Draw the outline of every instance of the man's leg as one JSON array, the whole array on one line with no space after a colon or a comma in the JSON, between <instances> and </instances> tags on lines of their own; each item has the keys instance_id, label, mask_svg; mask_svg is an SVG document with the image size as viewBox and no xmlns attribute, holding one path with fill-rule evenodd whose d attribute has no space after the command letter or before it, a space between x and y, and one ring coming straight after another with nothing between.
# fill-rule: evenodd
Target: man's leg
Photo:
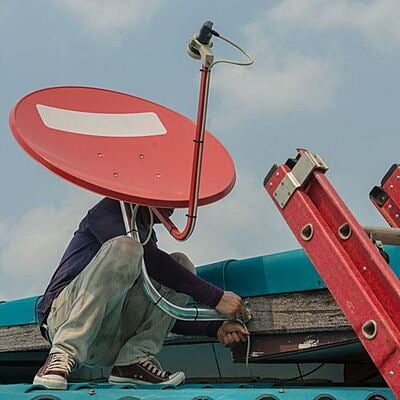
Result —
<instances>
[{"instance_id":1,"label":"man's leg","mask_svg":"<svg viewBox=\"0 0 400 400\"><path fill-rule=\"evenodd\" d=\"M114 363L114 368L109 381L113 383L129 382L134 382L136 379L126 379L130 373L130 366L139 362L145 363L149 360L154 360L156 354L160 352L165 338L175 323L174 319L159 309L156 305L152 304L142 290L135 285L131 293L128 293L127 299L123 311L119 330L120 332L119 336L124 344L121 348L117 358ZM187 305L188 297L186 294L178 293L171 289L161 286L159 290L163 297L175 304L182 306ZM170 255L181 264L194 273L195 269L193 264L183 253L174 253ZM140 376L138 376L136 381L140 381Z\"/></svg>"},{"instance_id":2,"label":"man's leg","mask_svg":"<svg viewBox=\"0 0 400 400\"><path fill-rule=\"evenodd\" d=\"M105 357L118 332L118 328L122 309L127 293L137 279L140 273L140 265L143 254L143 247L134 239L123 235L106 242L84 270L63 290L54 302L47 323L52 345L50 352L65 355L72 359L76 365L96 363L96 359L88 360L88 351L94 342L101 342L103 346L98 346L95 357L99 360ZM35 378L36 383L46 384L46 379L43 368L48 371L49 366L47 361ZM66 385L65 378L62 384Z\"/></svg>"}]
</instances>

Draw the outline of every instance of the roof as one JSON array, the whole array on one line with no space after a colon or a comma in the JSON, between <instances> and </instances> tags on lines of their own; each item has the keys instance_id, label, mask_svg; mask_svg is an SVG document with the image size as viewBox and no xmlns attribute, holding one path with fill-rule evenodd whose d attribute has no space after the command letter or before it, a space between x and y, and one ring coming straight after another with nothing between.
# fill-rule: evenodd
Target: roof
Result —
<instances>
[{"instance_id":1,"label":"roof","mask_svg":"<svg viewBox=\"0 0 400 400\"><path fill-rule=\"evenodd\" d=\"M197 268L198 275L224 289L233 291L243 297L260 296L273 294L306 291L327 288L304 252L301 249L239 260L225 260ZM35 312L36 305L41 297L32 297L24 299L0 303L0 327L37 323ZM390 264L395 273L400 277L400 247L386 246L385 249L390 257Z\"/></svg>"},{"instance_id":2,"label":"roof","mask_svg":"<svg viewBox=\"0 0 400 400\"><path fill-rule=\"evenodd\" d=\"M85 383L82 384L70 384L67 391L54 391L44 390L42 386L24 384L12 385L0 385L0 400L57 400L78 400L82 399L101 400L189 400L278 400L377 400L396 400L388 388L340 388L318 387L306 387L272 388L271 385L261 384L187 384L176 387L172 386L163 387L159 386L117 385ZM377 394L381 397L373 397Z\"/></svg>"},{"instance_id":3,"label":"roof","mask_svg":"<svg viewBox=\"0 0 400 400\"><path fill-rule=\"evenodd\" d=\"M0 400L41 400L92 399L145 400L149 399L200 400L282 400L336 400L395 400L388 388L317 387L313 386L278 388L268 384L233 383L229 384L188 384L177 387L164 387L128 385L113 386L107 384L77 383L70 384L67 391L49 391L40 386L28 384L14 384L0 385ZM323 289L325 285L302 250L296 250L241 260L227 260L197 268L199 275L223 288L237 292L242 296L256 296L272 294ZM0 327L31 324L36 322L35 307L41 297L28 298L0 303ZM386 250L390 256L392 268L396 274L400 276L400 249L387 245Z\"/></svg>"}]
</instances>

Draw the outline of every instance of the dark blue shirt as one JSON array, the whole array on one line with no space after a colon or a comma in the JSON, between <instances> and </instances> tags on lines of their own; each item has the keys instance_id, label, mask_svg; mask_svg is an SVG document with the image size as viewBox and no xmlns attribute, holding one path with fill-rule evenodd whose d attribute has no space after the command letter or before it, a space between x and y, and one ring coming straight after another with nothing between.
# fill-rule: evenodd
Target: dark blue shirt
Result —
<instances>
[{"instance_id":1,"label":"dark blue shirt","mask_svg":"<svg viewBox=\"0 0 400 400\"><path fill-rule=\"evenodd\" d=\"M60 264L53 275L41 301L38 306L37 312L40 325L45 321L50 311L51 304L58 295L88 264L105 242L117 236L126 234L119 202L108 198L104 198L92 208L82 220L79 226L61 259ZM157 239L154 231L152 231L150 240L144 247L144 257L149 275L158 282L178 292L185 293L191 296L199 302L215 308L223 294L222 290L201 278L193 274L175 260L168 254L157 247ZM214 336L221 323L189 323L180 320L176 325L174 331L178 333L191 334L203 334ZM149 229L147 221L147 209L139 208L137 219L137 225L142 242L149 233Z\"/></svg>"}]
</instances>

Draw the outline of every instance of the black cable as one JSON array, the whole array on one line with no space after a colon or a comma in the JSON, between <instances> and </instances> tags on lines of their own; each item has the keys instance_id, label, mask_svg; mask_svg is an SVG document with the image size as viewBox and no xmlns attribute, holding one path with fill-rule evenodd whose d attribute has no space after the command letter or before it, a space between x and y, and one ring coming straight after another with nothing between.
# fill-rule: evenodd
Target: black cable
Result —
<instances>
[{"instance_id":1,"label":"black cable","mask_svg":"<svg viewBox=\"0 0 400 400\"><path fill-rule=\"evenodd\" d=\"M302 380L304 380L303 376L299 363L296 363L297 368L299 373L299 378Z\"/></svg>"},{"instance_id":2,"label":"black cable","mask_svg":"<svg viewBox=\"0 0 400 400\"><path fill-rule=\"evenodd\" d=\"M372 378L376 377L377 376L380 374L379 371L377 371L373 372L373 373L366 376L356 381L359 383L363 383L367 381Z\"/></svg>"},{"instance_id":3,"label":"black cable","mask_svg":"<svg viewBox=\"0 0 400 400\"><path fill-rule=\"evenodd\" d=\"M212 348L216 364L218 370L219 378L222 378L222 376L219 364L217 354L216 356L215 346L213 342L212 344Z\"/></svg>"},{"instance_id":4,"label":"black cable","mask_svg":"<svg viewBox=\"0 0 400 400\"><path fill-rule=\"evenodd\" d=\"M298 376L291 378L282 380L276 383L271 387L273 387L284 384L288 382L297 380L301 377L302 379L314 373L318 370L325 365L325 363L321 363L320 365L310 371L306 373L301 375L302 376Z\"/></svg>"},{"instance_id":5,"label":"black cable","mask_svg":"<svg viewBox=\"0 0 400 400\"><path fill-rule=\"evenodd\" d=\"M165 298L161 295L160 295L159 299L153 304L156 305L163 299Z\"/></svg>"}]
</instances>

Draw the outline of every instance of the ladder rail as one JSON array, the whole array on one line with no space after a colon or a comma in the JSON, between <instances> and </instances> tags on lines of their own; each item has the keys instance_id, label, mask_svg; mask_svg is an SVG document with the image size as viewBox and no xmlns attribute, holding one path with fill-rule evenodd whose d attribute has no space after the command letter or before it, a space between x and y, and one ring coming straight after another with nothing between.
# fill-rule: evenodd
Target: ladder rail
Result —
<instances>
[{"instance_id":1,"label":"ladder rail","mask_svg":"<svg viewBox=\"0 0 400 400\"><path fill-rule=\"evenodd\" d=\"M295 170L282 163L271 175L271 172L264 183L265 188L272 198L297 239L302 246L322 278L367 351L396 396L400 398L400 285L399 281L368 236L329 182L320 168L314 169L292 193L288 192L288 199L280 202L279 192L285 185L285 178ZM305 153L301 151L299 156Z\"/></svg>"},{"instance_id":2,"label":"ladder rail","mask_svg":"<svg viewBox=\"0 0 400 400\"><path fill-rule=\"evenodd\" d=\"M370 199L374 205L391 227L400 227L400 166L394 163L390 168L381 181L381 186L376 186L371 190L369 195Z\"/></svg>"}]
</instances>

